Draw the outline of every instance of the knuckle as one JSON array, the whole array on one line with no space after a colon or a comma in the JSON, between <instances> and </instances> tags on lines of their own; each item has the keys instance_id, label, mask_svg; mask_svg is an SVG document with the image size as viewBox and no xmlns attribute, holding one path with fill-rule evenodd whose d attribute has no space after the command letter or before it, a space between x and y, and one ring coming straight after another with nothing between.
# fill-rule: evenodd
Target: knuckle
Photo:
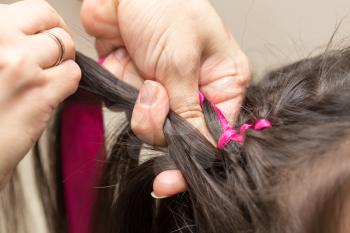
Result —
<instances>
[{"instance_id":1,"label":"knuckle","mask_svg":"<svg viewBox=\"0 0 350 233\"><path fill-rule=\"evenodd\" d=\"M49 90L45 92L43 96L46 101L46 104L49 110L50 111L51 111L55 108L56 108L59 103L61 100L61 96L54 91L49 91Z\"/></svg>"},{"instance_id":2,"label":"knuckle","mask_svg":"<svg viewBox=\"0 0 350 233\"><path fill-rule=\"evenodd\" d=\"M69 60L67 64L68 65L68 69L70 73L70 76L72 80L78 83L80 81L81 77L82 73L81 75L81 70L77 63L72 60Z\"/></svg>"},{"instance_id":3,"label":"knuckle","mask_svg":"<svg viewBox=\"0 0 350 233\"><path fill-rule=\"evenodd\" d=\"M186 50L186 49L176 49L172 50L165 50L162 54L158 63L159 65L158 67L161 74L173 73L179 76L186 77L193 75L198 69L200 64L200 57L199 50L193 49Z\"/></svg>"},{"instance_id":4,"label":"knuckle","mask_svg":"<svg viewBox=\"0 0 350 233\"><path fill-rule=\"evenodd\" d=\"M157 117L152 116L153 114L153 110L149 108L149 111L142 110L144 111L140 110L136 104L131 120L131 128L137 137L144 141L148 143L161 145L165 144L163 130L163 125L160 120L155 118Z\"/></svg>"},{"instance_id":5,"label":"knuckle","mask_svg":"<svg viewBox=\"0 0 350 233\"><path fill-rule=\"evenodd\" d=\"M82 23L86 32L90 35L94 36L100 33L101 29L99 26L99 22L103 22L103 2L101 6L101 4L96 4L95 1L84 1L84 2L81 9L81 15Z\"/></svg>"},{"instance_id":6,"label":"knuckle","mask_svg":"<svg viewBox=\"0 0 350 233\"><path fill-rule=\"evenodd\" d=\"M8 56L7 57L7 67L10 69L19 70L19 67L23 65L27 62L27 57L25 53L21 52L16 52Z\"/></svg>"},{"instance_id":7,"label":"knuckle","mask_svg":"<svg viewBox=\"0 0 350 233\"><path fill-rule=\"evenodd\" d=\"M54 25L58 25L60 22L60 17L57 12L47 1L41 0L40 1L36 0L31 0L33 1L28 1L29 6L27 7L31 8L36 9L37 13L40 14L51 21Z\"/></svg>"},{"instance_id":8,"label":"knuckle","mask_svg":"<svg viewBox=\"0 0 350 233\"><path fill-rule=\"evenodd\" d=\"M136 128L131 128L135 135L140 139L145 142L151 142L153 143L157 137L157 134L155 130L149 127L138 127Z\"/></svg>"},{"instance_id":9,"label":"knuckle","mask_svg":"<svg viewBox=\"0 0 350 233\"><path fill-rule=\"evenodd\" d=\"M15 77L19 77L22 73L24 69L23 68L27 66L28 62L28 57L23 51L17 50L18 51L13 51L9 53L5 53L1 55L0 62L0 68L6 70L11 76Z\"/></svg>"},{"instance_id":10,"label":"knuckle","mask_svg":"<svg viewBox=\"0 0 350 233\"><path fill-rule=\"evenodd\" d=\"M134 116L131 121L131 128L134 133L138 138L147 143L152 144L160 145L164 145L166 144L163 132L161 126L155 127L151 122L143 121L135 121Z\"/></svg>"},{"instance_id":11,"label":"knuckle","mask_svg":"<svg viewBox=\"0 0 350 233\"><path fill-rule=\"evenodd\" d=\"M148 135L153 133L155 128L151 127L151 125L146 123L147 124L142 124L138 123L136 124L135 124L133 129L136 134L143 135Z\"/></svg>"},{"instance_id":12,"label":"knuckle","mask_svg":"<svg viewBox=\"0 0 350 233\"><path fill-rule=\"evenodd\" d=\"M139 134L143 134L145 130L146 131L149 130L149 126L143 122L142 123L139 121L135 119L134 114L131 121L131 128L134 133L138 135Z\"/></svg>"},{"instance_id":13,"label":"knuckle","mask_svg":"<svg viewBox=\"0 0 350 233\"><path fill-rule=\"evenodd\" d=\"M78 88L77 86L71 85L72 86L68 87L67 92L63 93L65 94L61 96L59 96L58 100L58 104L62 102L67 98L76 92Z\"/></svg>"},{"instance_id":14,"label":"knuckle","mask_svg":"<svg viewBox=\"0 0 350 233\"><path fill-rule=\"evenodd\" d=\"M36 1L38 5L36 6L41 10L47 14L53 16L55 18L57 17L57 13L56 11L48 2L44 1Z\"/></svg>"},{"instance_id":15,"label":"knuckle","mask_svg":"<svg viewBox=\"0 0 350 233\"><path fill-rule=\"evenodd\" d=\"M69 58L73 58L75 53L75 45L74 41L72 37L65 29L58 27L53 29L52 28L52 32L56 35L62 40L66 55L65 53L65 57L66 56Z\"/></svg>"},{"instance_id":16,"label":"knuckle","mask_svg":"<svg viewBox=\"0 0 350 233\"><path fill-rule=\"evenodd\" d=\"M148 132L152 132L151 131L150 127L145 126L147 125L136 123L138 124L131 124L131 128L132 130L135 134L135 135L139 136L143 136L148 134Z\"/></svg>"},{"instance_id":17,"label":"knuckle","mask_svg":"<svg viewBox=\"0 0 350 233\"><path fill-rule=\"evenodd\" d=\"M193 93L189 91L186 92L186 91L180 94L174 94L170 95L170 97L171 109L176 113L182 117L186 119L197 118L202 118L203 116L202 108L200 105L198 96L196 92Z\"/></svg>"},{"instance_id":18,"label":"knuckle","mask_svg":"<svg viewBox=\"0 0 350 233\"><path fill-rule=\"evenodd\" d=\"M246 87L247 86L250 84L251 80L252 79L250 70L249 61L246 55L242 52L238 57L236 60L235 64L239 75L239 80L242 86Z\"/></svg>"},{"instance_id":19,"label":"knuckle","mask_svg":"<svg viewBox=\"0 0 350 233\"><path fill-rule=\"evenodd\" d=\"M69 60L67 64L67 69L69 73L68 75L69 81L69 94L71 94L77 91L79 84L79 83L81 79L81 70L79 66L72 60Z\"/></svg>"},{"instance_id":20,"label":"knuckle","mask_svg":"<svg viewBox=\"0 0 350 233\"><path fill-rule=\"evenodd\" d=\"M75 43L72 37L68 34L67 42L67 46L68 50L73 51L74 54L75 51L75 47L76 49Z\"/></svg>"},{"instance_id":21,"label":"knuckle","mask_svg":"<svg viewBox=\"0 0 350 233\"><path fill-rule=\"evenodd\" d=\"M180 108L176 111L178 115L185 119L192 119L203 118L204 116L201 110L202 109L192 109L185 107L187 108Z\"/></svg>"}]
</instances>

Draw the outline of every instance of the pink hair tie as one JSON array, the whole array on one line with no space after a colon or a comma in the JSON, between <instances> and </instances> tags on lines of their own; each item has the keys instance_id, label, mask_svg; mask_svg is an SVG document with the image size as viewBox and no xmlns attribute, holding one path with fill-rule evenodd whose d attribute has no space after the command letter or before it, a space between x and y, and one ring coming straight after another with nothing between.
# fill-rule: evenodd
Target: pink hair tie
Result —
<instances>
[{"instance_id":1,"label":"pink hair tie","mask_svg":"<svg viewBox=\"0 0 350 233\"><path fill-rule=\"evenodd\" d=\"M257 131L261 131L267 128L272 128L272 126L271 122L264 118L263 118L259 120L254 124L250 124L246 123L241 126L239 132L239 133L235 130L231 128L232 129L224 129L223 133L219 139L217 144L217 148L221 149L225 147L230 141L234 141L242 145L244 142L244 136L246 132L248 129L252 129Z\"/></svg>"},{"instance_id":2,"label":"pink hair tie","mask_svg":"<svg viewBox=\"0 0 350 233\"><path fill-rule=\"evenodd\" d=\"M106 59L107 58L102 56L98 58L98 64L102 65L105 61Z\"/></svg>"},{"instance_id":3,"label":"pink hair tie","mask_svg":"<svg viewBox=\"0 0 350 233\"><path fill-rule=\"evenodd\" d=\"M201 107L203 105L205 98L204 94L201 92L199 92L199 100Z\"/></svg>"},{"instance_id":4,"label":"pink hair tie","mask_svg":"<svg viewBox=\"0 0 350 233\"><path fill-rule=\"evenodd\" d=\"M272 128L272 126L271 122L264 118L263 118L259 120L255 123L254 128L254 130L259 131L263 130L267 128Z\"/></svg>"},{"instance_id":5,"label":"pink hair tie","mask_svg":"<svg viewBox=\"0 0 350 233\"><path fill-rule=\"evenodd\" d=\"M244 123L240 128L238 133L237 130L233 129L232 127L224 115L216 106L212 105L213 106L221 125L224 131L222 135L220 137L217 144L217 148L221 149L225 147L230 141L234 141L242 145L244 142L244 136L246 132L248 129L252 129L257 131L261 131L267 128L272 128L272 126L271 122L264 118L259 119L256 123L252 124ZM205 97L204 96L200 91L199 96L200 104L202 105L204 101Z\"/></svg>"},{"instance_id":6,"label":"pink hair tie","mask_svg":"<svg viewBox=\"0 0 350 233\"><path fill-rule=\"evenodd\" d=\"M243 144L243 136L236 131L237 130L231 129L227 129L229 130L225 130L219 139L217 144L217 148L221 149L225 147L230 141L234 141L240 144Z\"/></svg>"}]
</instances>

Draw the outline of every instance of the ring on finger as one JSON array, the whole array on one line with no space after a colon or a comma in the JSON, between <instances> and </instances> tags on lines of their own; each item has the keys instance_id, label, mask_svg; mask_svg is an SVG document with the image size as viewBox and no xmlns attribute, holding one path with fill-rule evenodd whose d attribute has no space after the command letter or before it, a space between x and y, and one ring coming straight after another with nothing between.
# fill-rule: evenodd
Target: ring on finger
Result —
<instances>
[{"instance_id":1,"label":"ring on finger","mask_svg":"<svg viewBox=\"0 0 350 233\"><path fill-rule=\"evenodd\" d=\"M43 32L50 37L55 41L59 48L59 55L56 62L55 62L54 66L56 66L62 63L64 57L65 49L63 42L58 36L51 32L47 31Z\"/></svg>"}]
</instances>

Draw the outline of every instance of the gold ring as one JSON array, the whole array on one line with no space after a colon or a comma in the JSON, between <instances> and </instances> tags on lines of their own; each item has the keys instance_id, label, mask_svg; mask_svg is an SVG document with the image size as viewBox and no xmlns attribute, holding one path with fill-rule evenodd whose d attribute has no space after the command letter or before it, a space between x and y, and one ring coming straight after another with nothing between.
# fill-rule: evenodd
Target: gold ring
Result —
<instances>
[{"instance_id":1,"label":"gold ring","mask_svg":"<svg viewBox=\"0 0 350 233\"><path fill-rule=\"evenodd\" d=\"M55 66L56 66L62 63L64 57L65 49L63 42L60 38L53 33L52 33L48 31L43 32L48 35L50 37L55 41L59 48L59 56L57 60L54 65Z\"/></svg>"}]
</instances>

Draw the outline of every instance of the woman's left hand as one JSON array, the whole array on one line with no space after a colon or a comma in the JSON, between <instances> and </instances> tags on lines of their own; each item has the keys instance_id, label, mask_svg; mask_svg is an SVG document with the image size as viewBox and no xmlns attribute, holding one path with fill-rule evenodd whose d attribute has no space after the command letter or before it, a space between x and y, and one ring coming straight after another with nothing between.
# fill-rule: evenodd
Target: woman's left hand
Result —
<instances>
[{"instance_id":1,"label":"woman's left hand","mask_svg":"<svg viewBox=\"0 0 350 233\"><path fill-rule=\"evenodd\" d=\"M36 142L46 127L55 107L67 97L77 90L81 74L80 67L74 62L75 52L74 43L66 25L62 19L57 13L46 1L38 0L18 1L13 4L0 4L0 133L0 191L9 179L14 168Z\"/></svg>"}]
</instances>

